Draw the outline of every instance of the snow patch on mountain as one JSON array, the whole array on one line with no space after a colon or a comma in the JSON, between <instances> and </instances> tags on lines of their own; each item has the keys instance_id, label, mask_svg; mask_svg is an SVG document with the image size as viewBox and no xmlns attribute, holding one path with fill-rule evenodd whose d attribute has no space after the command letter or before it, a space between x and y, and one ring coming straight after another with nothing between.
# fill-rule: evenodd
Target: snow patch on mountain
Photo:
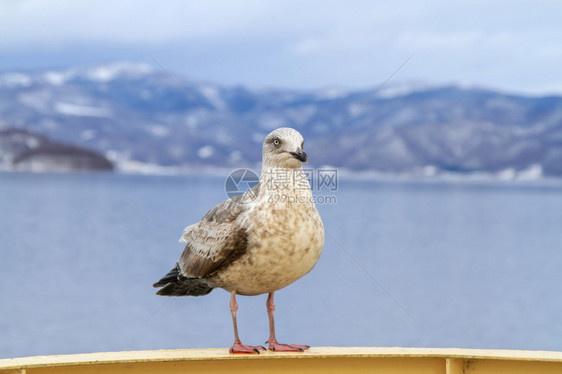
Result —
<instances>
[{"instance_id":1,"label":"snow patch on mountain","mask_svg":"<svg viewBox=\"0 0 562 374\"><path fill-rule=\"evenodd\" d=\"M153 72L153 67L148 64L123 62L116 62L118 63L107 64L93 67L87 70L85 76L92 80L105 83L124 76L131 77L137 77L149 74Z\"/></svg>"},{"instance_id":2,"label":"snow patch on mountain","mask_svg":"<svg viewBox=\"0 0 562 374\"><path fill-rule=\"evenodd\" d=\"M0 75L0 86L9 88L24 87L28 87L32 84L33 80L28 74L20 73L5 73Z\"/></svg>"},{"instance_id":3,"label":"snow patch on mountain","mask_svg":"<svg viewBox=\"0 0 562 374\"><path fill-rule=\"evenodd\" d=\"M55 112L65 115L75 116L96 117L109 118L113 115L109 108L80 105L62 102L58 102L60 103L56 103L54 108Z\"/></svg>"},{"instance_id":4,"label":"snow patch on mountain","mask_svg":"<svg viewBox=\"0 0 562 374\"><path fill-rule=\"evenodd\" d=\"M227 107L221 96L221 92L219 88L215 86L209 85L203 85L199 87L200 91L204 96L211 104L215 109L223 110Z\"/></svg>"},{"instance_id":5,"label":"snow patch on mountain","mask_svg":"<svg viewBox=\"0 0 562 374\"><path fill-rule=\"evenodd\" d=\"M209 145L203 147L198 150L197 155L201 158L205 159L211 157L215 152L215 150L213 146Z\"/></svg>"}]
</instances>

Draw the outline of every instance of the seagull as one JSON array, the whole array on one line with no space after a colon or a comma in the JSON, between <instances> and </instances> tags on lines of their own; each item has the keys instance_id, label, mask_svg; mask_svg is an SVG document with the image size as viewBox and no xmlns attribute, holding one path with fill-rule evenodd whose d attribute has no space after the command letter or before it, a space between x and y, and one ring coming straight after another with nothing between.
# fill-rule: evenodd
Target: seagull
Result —
<instances>
[{"instance_id":1,"label":"seagull","mask_svg":"<svg viewBox=\"0 0 562 374\"><path fill-rule=\"evenodd\" d=\"M231 293L230 302L234 333L234 342L229 352L251 354L266 351L263 346L244 345L239 338L236 317L238 309L236 295L255 295L268 294L266 305L269 322L269 338L266 342L269 350L280 352L296 352L308 349L307 345L278 343L275 332L274 315L274 293L299 279L312 270L321 255L324 242L324 229L322 221L314 203L312 192L301 163L309 161L303 149L304 139L299 132L291 128L279 128L267 135L263 143L261 175L257 184L243 194L223 201L208 211L201 221L185 228L179 242L186 243L185 248L174 268L152 286L159 288L157 295L166 296L204 296L216 288L221 288Z\"/></svg>"}]
</instances>

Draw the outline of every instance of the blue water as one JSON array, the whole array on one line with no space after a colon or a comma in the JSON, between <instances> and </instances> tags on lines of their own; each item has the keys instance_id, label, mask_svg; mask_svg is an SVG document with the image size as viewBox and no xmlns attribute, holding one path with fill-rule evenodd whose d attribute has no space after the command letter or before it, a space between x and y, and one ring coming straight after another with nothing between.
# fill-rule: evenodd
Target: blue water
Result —
<instances>
[{"instance_id":1,"label":"blue water","mask_svg":"<svg viewBox=\"0 0 562 374\"><path fill-rule=\"evenodd\" d=\"M301 280L276 294L276 319L279 341L320 346L409 346L562 350L562 187L404 183L340 180L336 203L318 206L328 233L323 254L315 269ZM184 227L199 220L211 206L225 198L224 178L204 176L134 176L103 174L61 175L0 174L0 357L146 349L226 347L233 343L228 293L219 289L204 297L164 299L155 295L151 284L170 269L183 249L177 240ZM261 345L267 338L266 296L239 297L239 328L243 342Z\"/></svg>"}]
</instances>

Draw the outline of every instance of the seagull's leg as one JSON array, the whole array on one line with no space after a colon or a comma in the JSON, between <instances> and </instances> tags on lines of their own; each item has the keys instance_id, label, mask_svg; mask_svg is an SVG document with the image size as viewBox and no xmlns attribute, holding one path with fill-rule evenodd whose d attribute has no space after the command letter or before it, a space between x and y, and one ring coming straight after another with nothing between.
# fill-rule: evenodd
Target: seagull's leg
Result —
<instances>
[{"instance_id":1,"label":"seagull's leg","mask_svg":"<svg viewBox=\"0 0 562 374\"><path fill-rule=\"evenodd\" d=\"M308 345L286 344L281 344L277 342L275 333L274 314L275 307L274 300L274 292L270 292L268 296L266 303L267 310L269 319L269 338L267 342L269 345L268 349L275 351L282 352L301 352L310 348Z\"/></svg>"},{"instance_id":2,"label":"seagull's leg","mask_svg":"<svg viewBox=\"0 0 562 374\"><path fill-rule=\"evenodd\" d=\"M237 324L236 313L238 309L238 305L235 298L236 292L235 290L231 292L230 306L231 314L232 314L234 333L234 345L230 348L230 352L236 354L240 353L247 354L253 354L260 353L260 351L265 351L265 348L261 346L249 346L242 343L239 338Z\"/></svg>"}]
</instances>

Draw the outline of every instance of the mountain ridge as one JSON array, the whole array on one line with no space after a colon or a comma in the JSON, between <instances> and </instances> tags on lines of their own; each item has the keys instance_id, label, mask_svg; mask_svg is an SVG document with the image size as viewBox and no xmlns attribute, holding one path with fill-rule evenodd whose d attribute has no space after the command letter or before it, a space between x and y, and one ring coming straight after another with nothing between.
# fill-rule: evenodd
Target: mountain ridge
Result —
<instances>
[{"instance_id":1,"label":"mountain ridge","mask_svg":"<svg viewBox=\"0 0 562 374\"><path fill-rule=\"evenodd\" d=\"M419 174L460 173L516 174L532 169L540 176L562 176L562 96L526 96L479 88L469 88L452 85L436 86L425 84L391 84L376 92L376 88L356 90L333 88L323 90L255 89L188 80L178 75L171 76L156 67L145 64L114 63L57 70L0 73L0 126L25 129L42 134L55 140L100 151L119 166L134 162L174 167L259 167L263 137L274 128L282 126L294 127L304 135L312 165L329 165L353 170Z\"/></svg>"}]
</instances>

